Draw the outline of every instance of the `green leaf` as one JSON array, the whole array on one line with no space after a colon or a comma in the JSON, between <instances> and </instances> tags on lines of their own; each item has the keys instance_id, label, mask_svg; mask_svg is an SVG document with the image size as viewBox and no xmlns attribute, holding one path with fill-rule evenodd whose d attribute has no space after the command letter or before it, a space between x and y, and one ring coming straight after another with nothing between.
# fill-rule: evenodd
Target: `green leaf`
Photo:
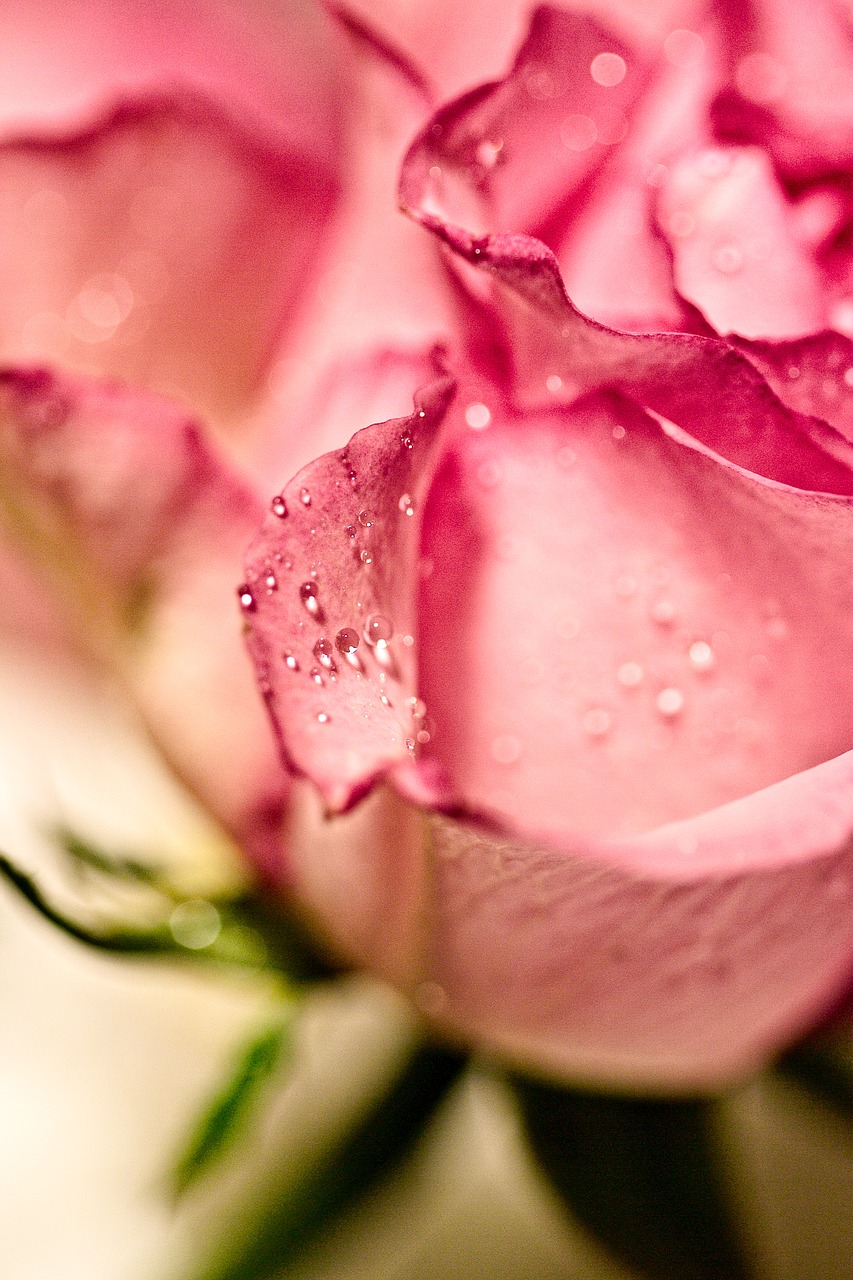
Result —
<instances>
[{"instance_id":1,"label":"green leaf","mask_svg":"<svg viewBox=\"0 0 853 1280\"><path fill-rule=\"evenodd\" d=\"M287 1266L336 1219L356 1204L397 1168L414 1147L444 1097L465 1066L465 1057L438 1047L428 1046L416 1049L384 1095L353 1126L303 1170L298 1177L266 1189L266 1203L247 1217L225 1222L208 1261L187 1280L270 1280L284 1273Z\"/></svg>"},{"instance_id":2,"label":"green leaf","mask_svg":"<svg viewBox=\"0 0 853 1280\"><path fill-rule=\"evenodd\" d=\"M546 1175L571 1212L615 1257L649 1280L745 1280L753 1274L732 1219L717 1156L714 1132L714 1101L707 1099L666 1100L597 1095L565 1090L517 1077L513 1082L532 1149Z\"/></svg>"},{"instance_id":3,"label":"green leaf","mask_svg":"<svg viewBox=\"0 0 853 1280\"><path fill-rule=\"evenodd\" d=\"M184 1150L176 1162L170 1179L173 1190L178 1197L198 1181L240 1136L260 1098L260 1094L271 1076L289 1055L292 1048L297 1006L295 1002L286 1007L275 1021L266 1024L242 1049L224 1083L200 1118Z\"/></svg>"}]
</instances>

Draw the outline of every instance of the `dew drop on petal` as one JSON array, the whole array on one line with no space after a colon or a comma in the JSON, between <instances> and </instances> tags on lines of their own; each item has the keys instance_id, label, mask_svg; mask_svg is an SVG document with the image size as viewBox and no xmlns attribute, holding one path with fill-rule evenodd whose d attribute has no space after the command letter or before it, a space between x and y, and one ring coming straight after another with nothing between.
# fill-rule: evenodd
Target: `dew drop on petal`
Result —
<instances>
[{"instance_id":1,"label":"dew drop on petal","mask_svg":"<svg viewBox=\"0 0 853 1280\"><path fill-rule=\"evenodd\" d=\"M287 506L283 496L279 494L272 499L270 506L272 513L278 517L283 519L287 516L288 512Z\"/></svg>"},{"instance_id":2,"label":"dew drop on petal","mask_svg":"<svg viewBox=\"0 0 853 1280\"><path fill-rule=\"evenodd\" d=\"M621 83L627 73L627 66L625 60L617 54L610 52L601 52L594 57L590 65L590 74L595 83L603 87L613 87Z\"/></svg>"},{"instance_id":3,"label":"dew drop on petal","mask_svg":"<svg viewBox=\"0 0 853 1280\"><path fill-rule=\"evenodd\" d=\"M326 637L322 637L314 644L313 651L315 656L323 667L329 670L334 670L335 666L333 656L333 647L330 641Z\"/></svg>"},{"instance_id":4,"label":"dew drop on petal","mask_svg":"<svg viewBox=\"0 0 853 1280\"><path fill-rule=\"evenodd\" d=\"M364 631L364 637L367 643L372 646L379 644L386 644L393 638L393 624L388 618L380 614L373 614L368 617Z\"/></svg>"},{"instance_id":5,"label":"dew drop on petal","mask_svg":"<svg viewBox=\"0 0 853 1280\"><path fill-rule=\"evenodd\" d=\"M356 631L352 628L347 627L338 631L335 638L335 642L338 649L342 654L347 655L353 654L359 647L360 640Z\"/></svg>"},{"instance_id":6,"label":"dew drop on petal","mask_svg":"<svg viewBox=\"0 0 853 1280\"><path fill-rule=\"evenodd\" d=\"M285 651L283 655L285 664L288 669L294 672L299 671L299 665L298 661L291 651Z\"/></svg>"},{"instance_id":7,"label":"dew drop on petal","mask_svg":"<svg viewBox=\"0 0 853 1280\"><path fill-rule=\"evenodd\" d=\"M324 711L319 711L316 716L317 722L321 724L326 724L330 723L331 719L330 715Z\"/></svg>"},{"instance_id":8,"label":"dew drop on petal","mask_svg":"<svg viewBox=\"0 0 853 1280\"><path fill-rule=\"evenodd\" d=\"M309 671L310 678L317 684L321 686L324 684L323 673L320 668L314 667Z\"/></svg>"},{"instance_id":9,"label":"dew drop on petal","mask_svg":"<svg viewBox=\"0 0 853 1280\"><path fill-rule=\"evenodd\" d=\"M848 387L853 387L853 367L848 367L843 374L843 380Z\"/></svg>"},{"instance_id":10,"label":"dew drop on petal","mask_svg":"<svg viewBox=\"0 0 853 1280\"><path fill-rule=\"evenodd\" d=\"M715 664L715 655L711 646L706 641L698 640L691 644L688 653L691 666L698 672L703 673L711 670Z\"/></svg>"},{"instance_id":11,"label":"dew drop on petal","mask_svg":"<svg viewBox=\"0 0 853 1280\"><path fill-rule=\"evenodd\" d=\"M598 137L598 130L595 122L589 115L574 113L566 117L560 125L560 135L563 143L569 150L580 152L588 150L596 141Z\"/></svg>"},{"instance_id":12,"label":"dew drop on petal","mask_svg":"<svg viewBox=\"0 0 853 1280\"><path fill-rule=\"evenodd\" d=\"M372 527L374 520L373 514L365 510L363 510L358 513L358 522L362 527L367 528Z\"/></svg>"},{"instance_id":13,"label":"dew drop on petal","mask_svg":"<svg viewBox=\"0 0 853 1280\"><path fill-rule=\"evenodd\" d=\"M559 374L549 374L546 379L546 389L553 394L557 394L562 389L563 381Z\"/></svg>"},{"instance_id":14,"label":"dew drop on petal","mask_svg":"<svg viewBox=\"0 0 853 1280\"><path fill-rule=\"evenodd\" d=\"M240 606L244 612L254 612L257 606L255 598L249 586L243 583L237 590Z\"/></svg>"},{"instance_id":15,"label":"dew drop on petal","mask_svg":"<svg viewBox=\"0 0 853 1280\"><path fill-rule=\"evenodd\" d=\"M612 725L612 718L610 712L600 707L590 708L584 715L582 722L583 731L590 737L597 738L604 737L610 732Z\"/></svg>"},{"instance_id":16,"label":"dew drop on petal","mask_svg":"<svg viewBox=\"0 0 853 1280\"><path fill-rule=\"evenodd\" d=\"M300 489L299 495L300 501L304 507L309 507L311 504L311 494L307 488L304 487Z\"/></svg>"},{"instance_id":17,"label":"dew drop on petal","mask_svg":"<svg viewBox=\"0 0 853 1280\"><path fill-rule=\"evenodd\" d=\"M491 421L491 412L485 404L477 402L468 405L464 414L467 425L474 430L483 430L487 428Z\"/></svg>"},{"instance_id":18,"label":"dew drop on petal","mask_svg":"<svg viewBox=\"0 0 853 1280\"><path fill-rule=\"evenodd\" d=\"M619 666L617 673L617 681L625 688L635 688L642 682L644 674L642 666L638 663L634 661L627 661Z\"/></svg>"},{"instance_id":19,"label":"dew drop on petal","mask_svg":"<svg viewBox=\"0 0 853 1280\"><path fill-rule=\"evenodd\" d=\"M398 509L407 516L412 516L414 513L413 499L409 493L403 493L398 501Z\"/></svg>"},{"instance_id":20,"label":"dew drop on petal","mask_svg":"<svg viewBox=\"0 0 853 1280\"><path fill-rule=\"evenodd\" d=\"M366 566L372 564L373 560L372 554L366 549L362 549L359 554L360 561Z\"/></svg>"},{"instance_id":21,"label":"dew drop on petal","mask_svg":"<svg viewBox=\"0 0 853 1280\"><path fill-rule=\"evenodd\" d=\"M277 590L278 586L277 578L273 572L269 572L264 579L268 595L271 594Z\"/></svg>"},{"instance_id":22,"label":"dew drop on petal","mask_svg":"<svg viewBox=\"0 0 853 1280\"><path fill-rule=\"evenodd\" d=\"M680 689L673 687L667 687L660 691L656 699L656 705L660 714L666 718L674 718L680 714L684 706L684 696Z\"/></svg>"},{"instance_id":23,"label":"dew drop on petal","mask_svg":"<svg viewBox=\"0 0 853 1280\"><path fill-rule=\"evenodd\" d=\"M743 264L743 254L738 246L730 242L718 246L712 253L712 265L720 272L724 274L735 274L740 271Z\"/></svg>"},{"instance_id":24,"label":"dew drop on petal","mask_svg":"<svg viewBox=\"0 0 853 1280\"><path fill-rule=\"evenodd\" d=\"M616 425L612 430L612 436L614 440L621 441L626 437L626 430L624 426L620 425Z\"/></svg>"},{"instance_id":25,"label":"dew drop on petal","mask_svg":"<svg viewBox=\"0 0 853 1280\"><path fill-rule=\"evenodd\" d=\"M351 539L355 538L357 534L357 530L355 525L350 524L345 527L345 532L347 536Z\"/></svg>"},{"instance_id":26,"label":"dew drop on petal","mask_svg":"<svg viewBox=\"0 0 853 1280\"><path fill-rule=\"evenodd\" d=\"M705 43L703 39L699 34L688 29L675 29L668 34L664 42L664 55L671 65L681 68L691 67L698 63L704 55Z\"/></svg>"},{"instance_id":27,"label":"dew drop on petal","mask_svg":"<svg viewBox=\"0 0 853 1280\"><path fill-rule=\"evenodd\" d=\"M299 589L300 598L304 606L309 613L313 615L317 614L319 610L319 605L317 597L317 585L315 581L311 580L302 583Z\"/></svg>"},{"instance_id":28,"label":"dew drop on petal","mask_svg":"<svg viewBox=\"0 0 853 1280\"><path fill-rule=\"evenodd\" d=\"M652 620L660 626L668 626L672 625L676 617L676 609L674 603L670 600L665 598L659 600L652 606L651 613Z\"/></svg>"},{"instance_id":29,"label":"dew drop on petal","mask_svg":"<svg viewBox=\"0 0 853 1280\"><path fill-rule=\"evenodd\" d=\"M400 437L400 441L403 447L410 450L414 448L414 442L411 436L408 432L403 432Z\"/></svg>"}]
</instances>

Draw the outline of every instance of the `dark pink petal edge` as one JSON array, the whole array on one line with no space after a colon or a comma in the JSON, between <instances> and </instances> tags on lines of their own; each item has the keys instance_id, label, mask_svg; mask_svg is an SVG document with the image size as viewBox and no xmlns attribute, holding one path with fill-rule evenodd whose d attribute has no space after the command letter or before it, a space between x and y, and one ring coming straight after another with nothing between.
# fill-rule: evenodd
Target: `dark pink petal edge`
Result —
<instances>
[{"instance_id":1,"label":"dark pink petal edge","mask_svg":"<svg viewBox=\"0 0 853 1280\"><path fill-rule=\"evenodd\" d=\"M414 752L416 728L415 604L421 507L428 487L437 436L454 391L453 381L444 375L418 394L413 415L359 431L344 449L323 456L300 472L271 502L265 524L247 552L245 582L239 593L246 627L246 640L286 763L295 773L311 777L331 811L348 810L384 775L406 762Z\"/></svg>"}]
</instances>

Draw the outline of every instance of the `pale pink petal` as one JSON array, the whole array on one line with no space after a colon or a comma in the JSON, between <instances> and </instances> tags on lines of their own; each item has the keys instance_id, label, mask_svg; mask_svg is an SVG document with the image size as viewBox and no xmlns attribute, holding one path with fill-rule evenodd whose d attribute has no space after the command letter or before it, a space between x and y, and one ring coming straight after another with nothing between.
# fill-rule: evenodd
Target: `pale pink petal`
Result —
<instances>
[{"instance_id":1,"label":"pale pink petal","mask_svg":"<svg viewBox=\"0 0 853 1280\"><path fill-rule=\"evenodd\" d=\"M248 553L243 607L247 624L247 641L288 765L315 782L330 809L346 810L380 777L408 758L416 743L414 650L418 531L436 433L445 414L452 385L445 377L420 394L413 415L359 432L344 450L326 455L299 473L272 502L270 513Z\"/></svg>"},{"instance_id":2,"label":"pale pink petal","mask_svg":"<svg viewBox=\"0 0 853 1280\"><path fill-rule=\"evenodd\" d=\"M852 499L801 492L725 465L679 432L667 431L627 400L610 395L579 401L573 408L514 415L488 389L478 389L491 417L485 430L465 428L485 405L458 403L458 428L435 476L424 513L418 635L419 693L435 726L422 754L442 774L455 801L471 811L496 813L520 831L571 840L631 835L710 810L820 763L853 745L853 631L840 621L853 614L848 565L853 525Z\"/></svg>"},{"instance_id":3,"label":"pale pink petal","mask_svg":"<svg viewBox=\"0 0 853 1280\"><path fill-rule=\"evenodd\" d=\"M345 91L330 25L321 8L310 3L281 5L272 0L243 0L237 8L228 0L189 4L181 0L109 0L49 0L23 5L14 0L2 0L0 7L0 42L4 71L0 94L0 126L5 130L70 128L120 99L168 90L191 89L211 97L288 142L289 147L321 160L330 168L340 140L340 111Z\"/></svg>"},{"instance_id":4,"label":"pale pink petal","mask_svg":"<svg viewBox=\"0 0 853 1280\"><path fill-rule=\"evenodd\" d=\"M409 142L428 116L428 103L411 79L368 32L354 31L347 43L355 77L347 100L347 147L341 158L342 196L320 252L312 264L311 289L297 326L287 332L252 415L243 430L251 439L250 463L261 481L277 476L282 483L318 454L346 443L355 426L409 413L414 392L428 379L422 354L453 332L458 309L447 274L430 241L398 213L396 187L400 163ZM354 396L350 410L343 407Z\"/></svg>"},{"instance_id":5,"label":"pale pink petal","mask_svg":"<svg viewBox=\"0 0 853 1280\"><path fill-rule=\"evenodd\" d=\"M251 400L283 330L290 324L306 281L305 264L323 237L338 181L321 150L312 158L268 140L207 101L184 92L128 101L76 133L24 137L0 146L0 264L5 284L0 310L0 339L7 358L54 358L84 371L117 374L153 389L179 395L225 421Z\"/></svg>"},{"instance_id":6,"label":"pale pink petal","mask_svg":"<svg viewBox=\"0 0 853 1280\"><path fill-rule=\"evenodd\" d=\"M816 331L827 323L827 300L816 264L796 235L790 202L776 183L767 157L757 149L724 149L716 148L683 157L672 167L659 195L658 219L673 251L675 282L682 295L698 306L719 333L735 332L750 337L792 337Z\"/></svg>"},{"instance_id":7,"label":"pale pink petal","mask_svg":"<svg viewBox=\"0 0 853 1280\"><path fill-rule=\"evenodd\" d=\"M287 788L245 655L233 591L244 547L263 515L254 492L214 454L190 419L173 405L138 392L39 370L6 370L3 378L0 435L4 481L2 494L9 534L29 556L44 585L62 603L81 643L127 687L153 734L177 772L237 837L244 840L264 869L281 871L279 831Z\"/></svg>"},{"instance_id":8,"label":"pale pink petal","mask_svg":"<svg viewBox=\"0 0 853 1280\"><path fill-rule=\"evenodd\" d=\"M564 853L446 821L434 822L429 949L422 976L433 987L438 1020L541 1071L651 1090L716 1088L748 1073L828 1011L849 983L853 956L852 761L849 754L691 824L656 833L610 862L605 850Z\"/></svg>"}]
</instances>

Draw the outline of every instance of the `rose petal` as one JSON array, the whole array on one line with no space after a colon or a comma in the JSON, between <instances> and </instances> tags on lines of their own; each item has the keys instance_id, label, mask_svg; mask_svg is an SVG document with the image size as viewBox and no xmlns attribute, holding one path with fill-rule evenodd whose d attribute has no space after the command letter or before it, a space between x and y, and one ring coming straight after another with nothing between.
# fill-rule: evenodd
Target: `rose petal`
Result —
<instances>
[{"instance_id":1,"label":"rose petal","mask_svg":"<svg viewBox=\"0 0 853 1280\"><path fill-rule=\"evenodd\" d=\"M253 396L283 327L291 322L305 279L304 261L317 251L335 195L336 178L321 147L310 157L268 139L245 123L239 124L214 104L185 92L129 100L77 132L31 135L0 147L2 271L6 282L0 318L3 354L12 359L54 358L88 372L117 374L156 390L178 394L222 420L234 415Z\"/></svg>"},{"instance_id":2,"label":"rose petal","mask_svg":"<svg viewBox=\"0 0 853 1280\"><path fill-rule=\"evenodd\" d=\"M612 33L586 17L541 6L533 15L530 31L507 80L471 91L439 112L407 158L401 188L404 204L422 203L428 210L440 206L454 222L462 222L475 234L494 230L519 231L537 235L549 242L562 236L565 224L580 206L583 189L608 158L610 147L625 134L627 114L646 82L647 72L638 54ZM609 57L615 70L600 83L594 77L597 57Z\"/></svg>"},{"instance_id":3,"label":"rose petal","mask_svg":"<svg viewBox=\"0 0 853 1280\"><path fill-rule=\"evenodd\" d=\"M249 844L262 867L281 870L280 821L287 788L245 658L232 594L242 551L261 518L258 501L248 486L219 460L202 439L195 424L172 405L142 393L39 370L6 370L2 380L2 498L11 530L65 606L87 648L125 683L153 734L178 773L229 829Z\"/></svg>"},{"instance_id":4,"label":"rose petal","mask_svg":"<svg viewBox=\"0 0 853 1280\"><path fill-rule=\"evenodd\" d=\"M822 418L853 441L853 341L848 337L830 331L786 342L763 342L735 339L736 345L760 371L774 391L785 404L799 412Z\"/></svg>"},{"instance_id":5,"label":"rose petal","mask_svg":"<svg viewBox=\"0 0 853 1280\"><path fill-rule=\"evenodd\" d=\"M615 396L586 399L569 409L515 415L481 389L491 416L487 430L465 430L461 395L457 431L438 469L425 506L423 532L418 637L419 691L435 727L423 751L440 769L456 802L474 812L498 813L518 830L546 832L562 841L633 834L716 808L839 754L853 745L853 630L842 621L853 614L847 568L853 531L852 500L805 493L762 480L724 464Z\"/></svg>"},{"instance_id":6,"label":"rose petal","mask_svg":"<svg viewBox=\"0 0 853 1280\"><path fill-rule=\"evenodd\" d=\"M284 756L295 772L311 776L331 810L348 809L380 776L407 759L414 736L411 702L415 700L413 659L417 532L434 439L452 393L452 383L444 377L420 394L414 414L358 433L346 449L325 456L302 471L284 490L276 514L276 503L247 555L247 643L272 714Z\"/></svg>"},{"instance_id":7,"label":"rose petal","mask_svg":"<svg viewBox=\"0 0 853 1280\"><path fill-rule=\"evenodd\" d=\"M852 784L850 754L738 803L623 850L623 861L608 866L602 851L577 855L529 846L447 821L434 823L433 903L428 960L422 975L441 993L440 1021L541 1070L606 1083L651 1090L716 1088L748 1073L827 1010L849 982L853 944ZM712 875L702 864L705 841L717 870ZM668 845L673 856L664 871L659 858Z\"/></svg>"},{"instance_id":8,"label":"rose petal","mask_svg":"<svg viewBox=\"0 0 853 1280\"><path fill-rule=\"evenodd\" d=\"M657 217L673 251L676 285L683 295L698 306L720 333L734 332L751 337L790 337L812 332L826 325L826 298L816 266L795 235L789 204L776 184L767 158L757 149L710 149L684 158L670 168L670 176L662 188Z\"/></svg>"}]
</instances>

